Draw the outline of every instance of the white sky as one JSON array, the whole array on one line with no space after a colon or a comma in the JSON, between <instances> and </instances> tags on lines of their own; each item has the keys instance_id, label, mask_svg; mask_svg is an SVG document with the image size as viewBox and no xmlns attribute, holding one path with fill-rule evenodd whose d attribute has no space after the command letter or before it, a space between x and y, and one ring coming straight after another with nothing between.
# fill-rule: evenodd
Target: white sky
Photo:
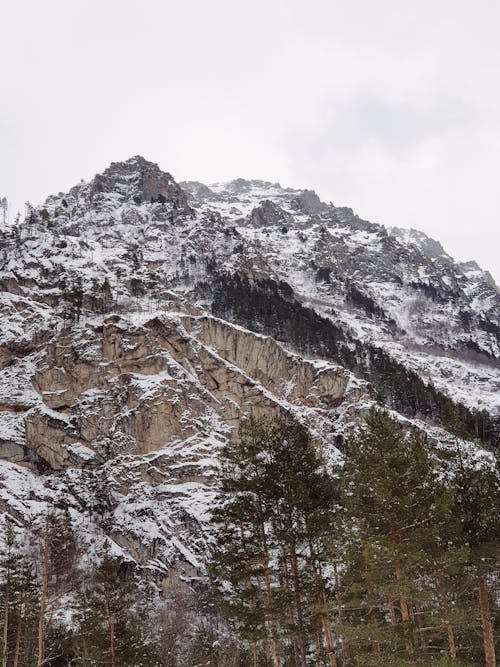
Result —
<instances>
[{"instance_id":1,"label":"white sky","mask_svg":"<svg viewBox=\"0 0 500 667\"><path fill-rule=\"evenodd\" d=\"M353 207L362 217L389 225L418 228L442 242L448 252L459 259L475 259L500 282L500 0L162 0L0 0L0 194L12 201L12 211L28 200L37 205L49 194L62 191L104 169L110 163L139 153L172 173L177 180L193 179L210 182L238 177L269 179L289 186L314 188L324 200Z\"/></svg>"}]
</instances>

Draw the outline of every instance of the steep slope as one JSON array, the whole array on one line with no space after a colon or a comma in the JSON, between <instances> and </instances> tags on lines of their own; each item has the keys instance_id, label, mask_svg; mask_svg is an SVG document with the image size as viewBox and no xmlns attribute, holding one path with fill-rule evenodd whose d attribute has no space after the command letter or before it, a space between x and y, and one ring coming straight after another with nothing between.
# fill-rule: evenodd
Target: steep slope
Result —
<instances>
[{"instance_id":1,"label":"steep slope","mask_svg":"<svg viewBox=\"0 0 500 667\"><path fill-rule=\"evenodd\" d=\"M28 211L25 222L3 231L0 240L1 321L0 344L0 439L2 508L23 521L44 514L46 501L56 497L71 508L74 522L97 540L108 533L123 552L164 579L178 562L190 576L200 572L207 537L204 524L212 496L217 453L245 414L274 414L286 408L310 423L317 444L328 457L337 457L346 433L377 397L431 435L447 436L439 427L457 402L464 405L457 411L471 434L494 446L500 412L500 297L491 277L474 264L456 264L438 244L420 233L386 229L359 219L351 210L322 203L314 192L286 189L276 184L242 179L209 187L198 183L177 184L171 176L140 157L111 165L103 174Z\"/></svg>"}]
</instances>

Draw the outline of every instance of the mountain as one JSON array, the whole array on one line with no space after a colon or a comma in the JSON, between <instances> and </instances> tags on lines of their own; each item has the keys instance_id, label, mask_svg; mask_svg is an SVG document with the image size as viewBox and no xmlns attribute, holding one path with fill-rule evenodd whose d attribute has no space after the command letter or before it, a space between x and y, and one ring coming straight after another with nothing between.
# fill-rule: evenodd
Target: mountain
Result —
<instances>
[{"instance_id":1,"label":"mountain","mask_svg":"<svg viewBox=\"0 0 500 667\"><path fill-rule=\"evenodd\" d=\"M491 276L472 262L456 263L436 241L415 230L391 229L360 219L351 209L322 202L314 191L283 188L277 183L240 179L208 186L197 182L180 182L140 156L112 165L94 178L29 209L24 222L3 229L0 238L0 458L0 506L21 524L43 517L48 502L69 508L72 522L90 546L110 536L116 550L163 585L180 573L193 578L202 574L208 536L206 522L213 496L218 453L246 414L273 415L287 409L310 424L316 444L326 458L340 458L345 437L377 400L401 420L442 443L453 439L457 427L480 447L492 448L498 443L500 419L500 293Z\"/></svg>"}]
</instances>

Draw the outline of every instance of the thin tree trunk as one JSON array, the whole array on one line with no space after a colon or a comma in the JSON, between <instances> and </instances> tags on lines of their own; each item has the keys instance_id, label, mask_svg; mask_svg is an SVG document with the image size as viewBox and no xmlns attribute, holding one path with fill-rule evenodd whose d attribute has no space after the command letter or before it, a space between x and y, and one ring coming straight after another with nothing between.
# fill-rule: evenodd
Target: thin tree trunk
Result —
<instances>
[{"instance_id":1,"label":"thin tree trunk","mask_svg":"<svg viewBox=\"0 0 500 667\"><path fill-rule=\"evenodd\" d=\"M9 612L10 583L10 570L8 570L7 575L6 587L5 594L4 617L3 630L3 646L2 663L2 667L7 667L8 647L8 634Z\"/></svg>"},{"instance_id":2,"label":"thin tree trunk","mask_svg":"<svg viewBox=\"0 0 500 667\"><path fill-rule=\"evenodd\" d=\"M312 569L314 578L318 587L321 587L321 603L324 610L321 614L321 619L323 632L328 653L328 657L329 667L337 667L337 662L335 654L330 625L330 621L327 609L327 602L324 590L322 586L320 566L315 563L316 557L311 540L309 538L309 549Z\"/></svg>"},{"instance_id":3,"label":"thin tree trunk","mask_svg":"<svg viewBox=\"0 0 500 667\"><path fill-rule=\"evenodd\" d=\"M340 582L338 574L337 564L335 561L333 564L334 576L336 591L336 596L338 611L339 622L342 626L343 620L342 599L342 595L340 587ZM347 642L344 636L341 636L340 639L341 645L342 659L342 663L343 667L345 667L348 663Z\"/></svg>"},{"instance_id":4,"label":"thin tree trunk","mask_svg":"<svg viewBox=\"0 0 500 667\"><path fill-rule=\"evenodd\" d=\"M110 663L110 667L116 667L115 648L115 622L114 615L112 611L108 610L108 626L109 630L110 652L110 657L111 661Z\"/></svg>"},{"instance_id":5,"label":"thin tree trunk","mask_svg":"<svg viewBox=\"0 0 500 667\"><path fill-rule=\"evenodd\" d=\"M291 594L290 586L288 569L287 562L287 558L284 552L282 553L284 574L285 586L286 591L289 598ZM295 666L299 664L299 655L296 634L292 635L292 643L293 649ZM288 606L288 620L291 629L295 625L295 621L292 607Z\"/></svg>"},{"instance_id":6,"label":"thin tree trunk","mask_svg":"<svg viewBox=\"0 0 500 667\"><path fill-rule=\"evenodd\" d=\"M448 611L448 603L445 583L445 579L443 571L439 570L437 577L439 596L443 613L446 619ZM446 621L446 627L449 649L449 654L451 659L457 659L457 654L452 624L447 619Z\"/></svg>"},{"instance_id":7,"label":"thin tree trunk","mask_svg":"<svg viewBox=\"0 0 500 667\"><path fill-rule=\"evenodd\" d=\"M298 565L295 545L292 545L292 551L290 559L292 570L292 577L294 585L294 591L295 603L297 615L298 645L300 661L300 667L306 667L306 657L304 637L304 632L302 608L302 603L299 580Z\"/></svg>"},{"instance_id":8,"label":"thin tree trunk","mask_svg":"<svg viewBox=\"0 0 500 667\"><path fill-rule=\"evenodd\" d=\"M408 628L410 621L410 616L406 596L401 592L399 597L400 601L400 611L404 629L404 633L407 637L406 645L406 649L409 656L413 656L413 646L411 641L408 637ZM396 580L398 584L402 584L402 576L400 566L398 562L395 567L396 575Z\"/></svg>"},{"instance_id":9,"label":"thin tree trunk","mask_svg":"<svg viewBox=\"0 0 500 667\"><path fill-rule=\"evenodd\" d=\"M277 633L277 627L276 618L274 612L273 598L270 578L269 563L269 559L267 550L264 555L264 573L267 597L268 605L268 612L271 631L271 635L273 644L274 659L276 667L281 667L281 663L280 648Z\"/></svg>"},{"instance_id":10,"label":"thin tree trunk","mask_svg":"<svg viewBox=\"0 0 500 667\"><path fill-rule=\"evenodd\" d=\"M253 660L253 667L258 667L258 651L257 642L254 641L252 644Z\"/></svg>"},{"instance_id":11,"label":"thin tree trunk","mask_svg":"<svg viewBox=\"0 0 500 667\"><path fill-rule=\"evenodd\" d=\"M485 667L496 667L495 649L494 642L493 629L489 604L488 593L484 576L478 576L478 581L480 608L481 615L483 638L485 662Z\"/></svg>"},{"instance_id":12,"label":"thin tree trunk","mask_svg":"<svg viewBox=\"0 0 500 667\"><path fill-rule=\"evenodd\" d=\"M274 609L273 595L271 585L269 563L269 554L264 523L262 519L259 523L263 548L263 560L264 574L267 598L268 613L271 631L271 635L273 644L274 659L276 667L281 667L281 661L280 648L277 630L277 624ZM262 518L264 515L261 501L259 497L258 503L260 515Z\"/></svg>"},{"instance_id":13,"label":"thin tree trunk","mask_svg":"<svg viewBox=\"0 0 500 667\"><path fill-rule=\"evenodd\" d=\"M417 599L415 602L415 607L416 611L414 615L414 619L416 616L416 623L418 627L418 631L420 634L420 647L424 649L424 637L422 633L423 624L422 621L422 612L419 601Z\"/></svg>"},{"instance_id":14,"label":"thin tree trunk","mask_svg":"<svg viewBox=\"0 0 500 667\"><path fill-rule=\"evenodd\" d=\"M329 667L337 667L337 662L335 654L331 631L329 622L327 618L323 614L322 619L323 631L328 652L328 657Z\"/></svg>"},{"instance_id":15,"label":"thin tree trunk","mask_svg":"<svg viewBox=\"0 0 500 667\"><path fill-rule=\"evenodd\" d=\"M405 594L400 593L400 608L402 620L403 623L409 623L410 619L408 605ZM398 563L396 566L396 580L399 585L402 581L401 569Z\"/></svg>"},{"instance_id":16,"label":"thin tree trunk","mask_svg":"<svg viewBox=\"0 0 500 667\"><path fill-rule=\"evenodd\" d=\"M49 532L48 519L46 519L46 523L44 541L44 549L43 564L42 583L40 603L40 608L38 628L38 656L37 667L42 667L44 660L44 641L45 619L46 606L48 589L48 578L49 544Z\"/></svg>"},{"instance_id":17,"label":"thin tree trunk","mask_svg":"<svg viewBox=\"0 0 500 667\"><path fill-rule=\"evenodd\" d=\"M20 654L20 650L22 634L22 612L20 611L17 625L16 636L16 641L12 667L18 667ZM21 610L22 608L22 601L21 603Z\"/></svg>"},{"instance_id":18,"label":"thin tree trunk","mask_svg":"<svg viewBox=\"0 0 500 667\"><path fill-rule=\"evenodd\" d=\"M263 639L263 646L266 663L269 663L270 659L270 655L269 642L266 636Z\"/></svg>"},{"instance_id":19,"label":"thin tree trunk","mask_svg":"<svg viewBox=\"0 0 500 667\"><path fill-rule=\"evenodd\" d=\"M265 614L263 619L264 623L264 629L265 633L262 639L262 645L266 662L266 663L270 663L270 653L269 642L267 634L269 633L268 624L269 626L269 619L267 614ZM259 581L258 588L260 595L265 598L265 591L261 590L260 583ZM266 604L267 600L263 603Z\"/></svg>"}]
</instances>

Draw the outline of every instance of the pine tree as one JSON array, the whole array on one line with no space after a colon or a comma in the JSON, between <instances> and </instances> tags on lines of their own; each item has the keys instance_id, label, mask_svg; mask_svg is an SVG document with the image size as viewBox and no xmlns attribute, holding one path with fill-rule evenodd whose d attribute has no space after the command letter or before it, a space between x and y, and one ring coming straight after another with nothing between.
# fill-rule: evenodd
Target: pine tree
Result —
<instances>
[{"instance_id":1,"label":"pine tree","mask_svg":"<svg viewBox=\"0 0 500 667\"><path fill-rule=\"evenodd\" d=\"M399 424L383 411L372 409L367 417L365 427L348 443L345 466L342 475L344 487L346 549L347 565L344 583L347 590L346 631L352 652L365 664L384 665L429 664L433 653L438 656L442 647L423 640L423 633L436 630L433 623L423 625L425 608L432 607L433 589L428 579L436 565L432 557L438 549L444 549L442 530L449 516L443 486L439 483L436 463L427 442L416 434L405 434Z\"/></svg>"},{"instance_id":2,"label":"pine tree","mask_svg":"<svg viewBox=\"0 0 500 667\"><path fill-rule=\"evenodd\" d=\"M463 541L469 551L468 565L476 580L480 611L485 663L486 667L494 667L496 663L496 653L493 630L492 609L496 595L490 601L489 586L498 588L498 571L500 536L500 487L498 465L498 458L495 466L488 460L479 461L471 459L464 446L456 445L456 474L452 484L455 495L455 513L461 524Z\"/></svg>"},{"instance_id":3,"label":"pine tree","mask_svg":"<svg viewBox=\"0 0 500 667\"><path fill-rule=\"evenodd\" d=\"M12 667L28 666L34 664L35 658L36 636L36 628L39 612L39 600L40 596L39 585L32 562L27 557L23 555L17 577L15 578L14 599L13 609L16 620L15 639L13 652Z\"/></svg>"},{"instance_id":4,"label":"pine tree","mask_svg":"<svg viewBox=\"0 0 500 667\"><path fill-rule=\"evenodd\" d=\"M332 522L330 515L334 494L333 482L316 452L307 429L288 414L272 420L250 418L241 427L238 441L229 444L222 456L220 505L214 516L214 522L219 531L211 567L217 584L230 606L229 616L242 637L256 641L261 638L264 655L276 665L287 664L304 667L310 655L315 655L316 664L335 666L336 660L330 625L327 584L324 569L327 542L331 535ZM257 650L254 650L254 664L258 664ZM244 613L244 620L238 618L237 613Z\"/></svg>"},{"instance_id":5,"label":"pine tree","mask_svg":"<svg viewBox=\"0 0 500 667\"><path fill-rule=\"evenodd\" d=\"M331 637L329 613L326 601L326 585L322 570L325 554L325 539L330 536L333 525L331 512L335 495L333 481L315 450L308 429L288 415L275 420L268 434L267 446L269 455L265 481L270 505L273 510L271 518L272 529L284 561L284 568L289 564L293 606L295 619L294 628L298 651L299 663L305 665L308 646L314 634L318 661L324 654L323 641L316 636L323 632L329 664L336 664Z\"/></svg>"},{"instance_id":6,"label":"pine tree","mask_svg":"<svg viewBox=\"0 0 500 667\"><path fill-rule=\"evenodd\" d=\"M33 647L38 609L38 586L32 565L27 557L20 548L11 522L7 518L5 522L4 544L0 557L0 571L1 581L0 590L3 602L2 632L2 663L5 667L10 661L11 655L13 667L32 664L34 660Z\"/></svg>"},{"instance_id":7,"label":"pine tree","mask_svg":"<svg viewBox=\"0 0 500 667\"><path fill-rule=\"evenodd\" d=\"M80 594L77 616L78 623L77 642L82 664L108 664L112 667L150 667L153 663L147 640L148 635L146 619L133 583L127 577L123 562L111 554L108 542L100 554L100 564L88 573Z\"/></svg>"},{"instance_id":8,"label":"pine tree","mask_svg":"<svg viewBox=\"0 0 500 667\"><path fill-rule=\"evenodd\" d=\"M58 607L63 596L74 593L78 586L79 580L79 574L76 565L78 549L67 508L60 509L49 507L42 523L30 527L29 533L31 556L36 566L40 583L39 594L38 639L37 667L47 664L51 658L51 652L47 650L47 633L53 631L52 618L53 613Z\"/></svg>"},{"instance_id":9,"label":"pine tree","mask_svg":"<svg viewBox=\"0 0 500 667\"><path fill-rule=\"evenodd\" d=\"M281 663L274 597L270 577L270 548L268 528L269 509L263 484L266 462L263 456L262 442L266 437L266 425L250 418L240 429L239 439L226 447L221 456L221 505L213 514L213 521L217 525L218 537L211 561L210 571L215 580L223 585L224 600L223 611L234 624L243 639L252 642L255 665L258 658L257 642L262 641L265 654L269 654L268 640L272 641L275 666Z\"/></svg>"}]
</instances>

